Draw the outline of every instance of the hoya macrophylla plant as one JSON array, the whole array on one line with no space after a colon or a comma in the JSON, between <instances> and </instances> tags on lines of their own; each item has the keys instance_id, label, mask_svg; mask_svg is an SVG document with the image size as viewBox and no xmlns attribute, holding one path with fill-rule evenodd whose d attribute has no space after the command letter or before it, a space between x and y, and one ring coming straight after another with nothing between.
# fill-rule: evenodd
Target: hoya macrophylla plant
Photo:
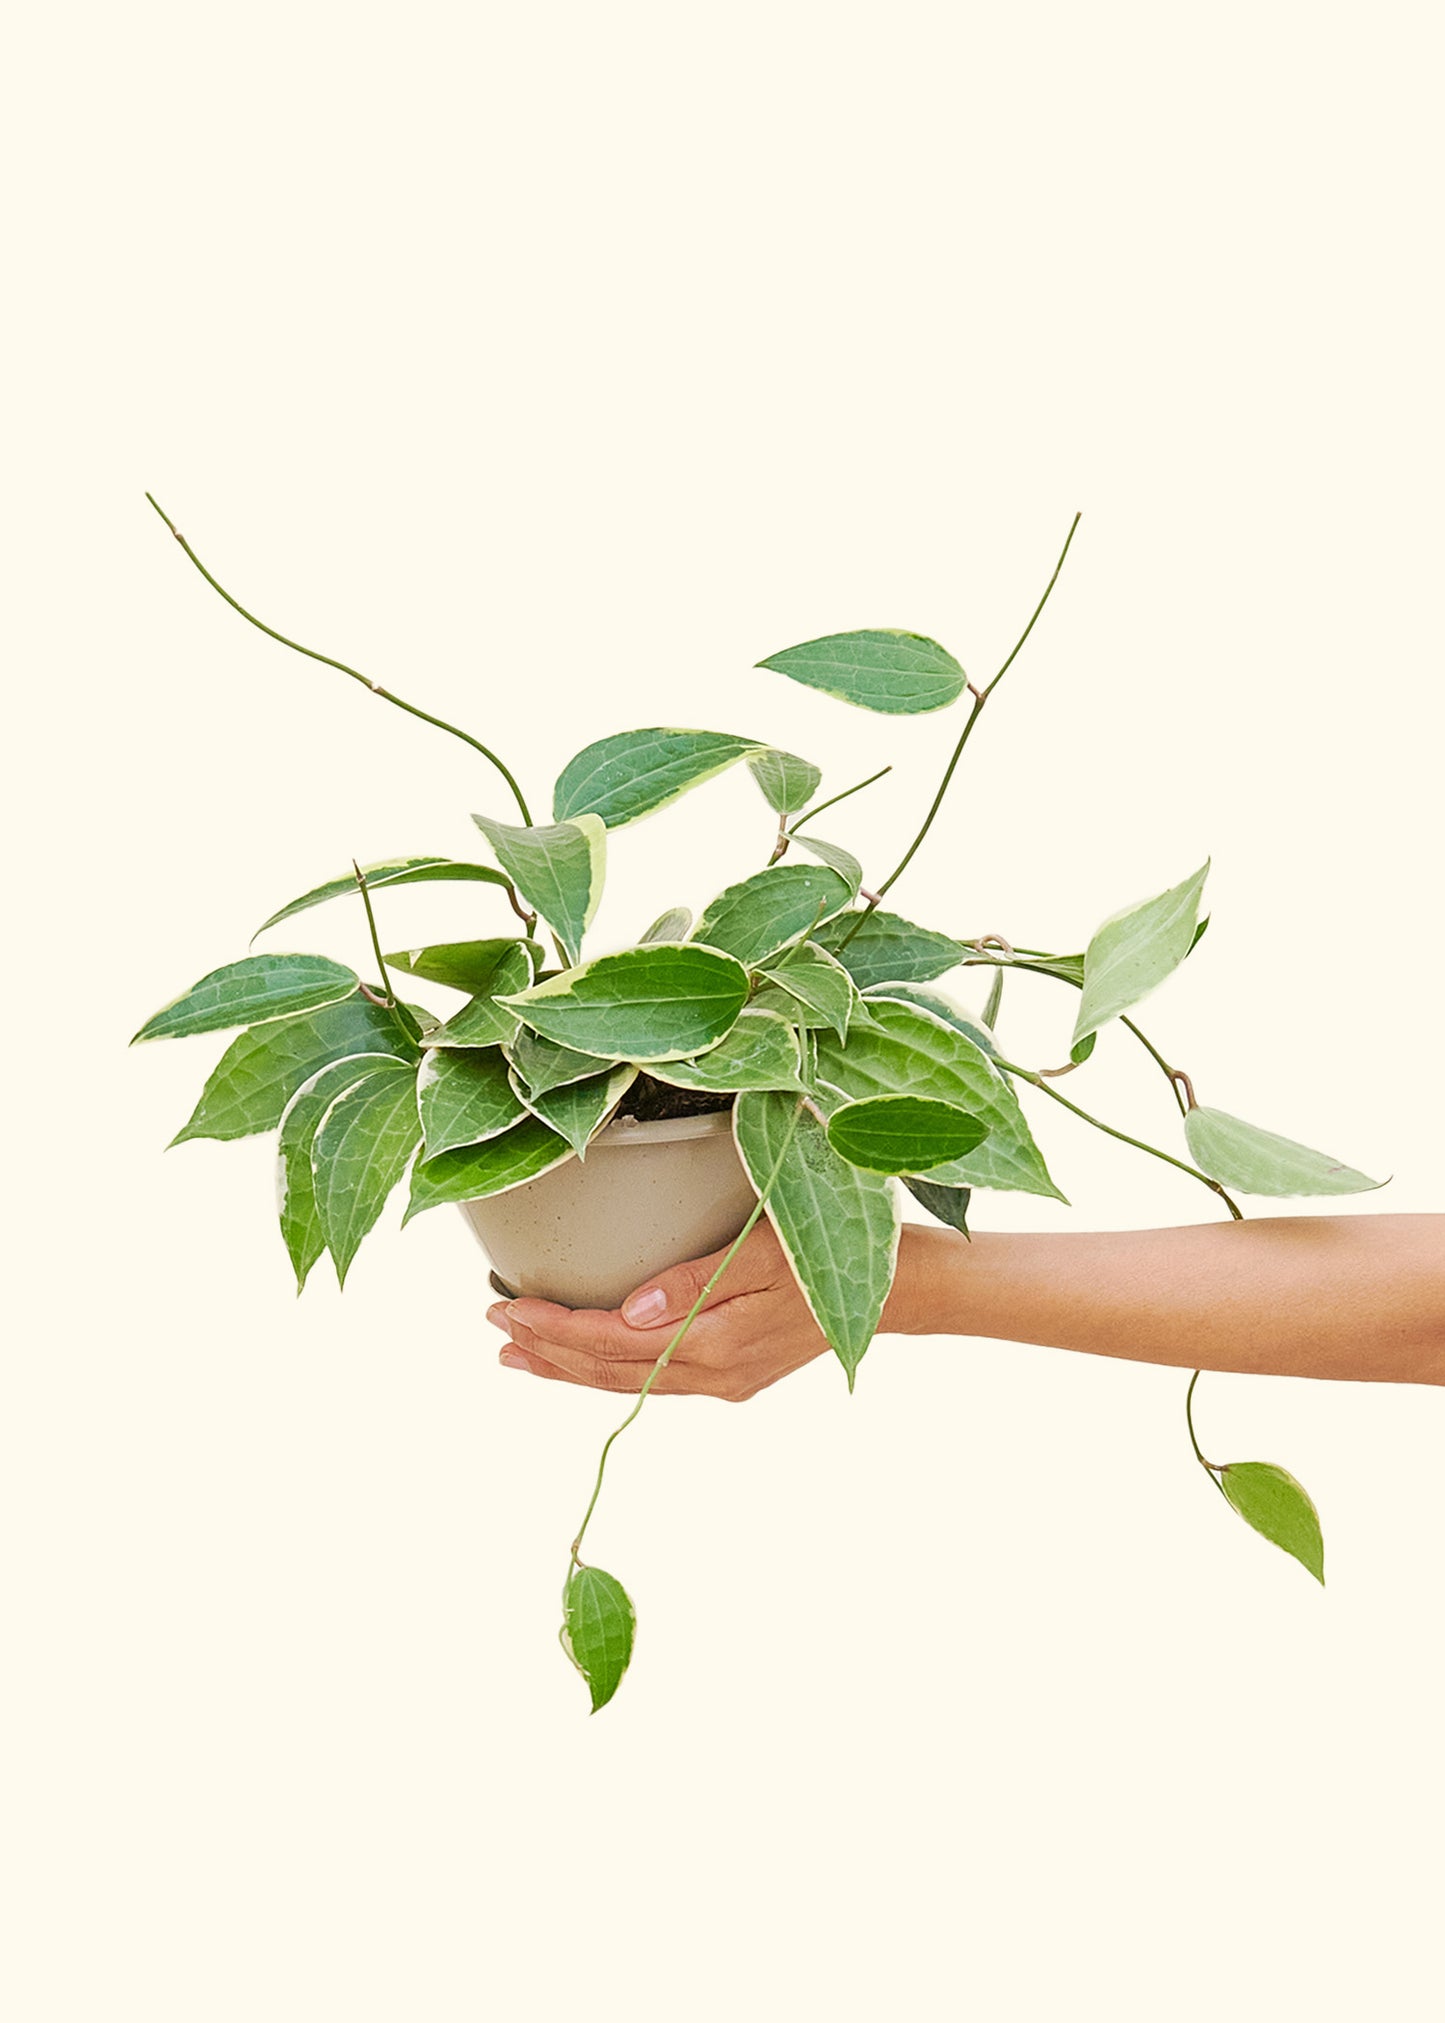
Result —
<instances>
[{"instance_id":1,"label":"hoya macrophylla plant","mask_svg":"<svg viewBox=\"0 0 1445 2023\"><path fill-rule=\"evenodd\" d=\"M165 521L198 571L249 623L475 750L508 798L471 819L494 863L441 855L384 858L328 878L268 914L252 940L348 894L364 908L375 968L370 977L316 952L251 952L205 976L141 1025L136 1042L236 1032L172 1143L276 1131L279 1226L299 1292L327 1254L341 1282L395 1190L405 1187L404 1223L433 1208L503 1194L577 1160L616 1115L651 1104L730 1110L735 1145L756 1199L749 1217L607 1443L568 1561L561 1640L598 1710L613 1697L633 1655L636 1613L619 1580L580 1558L613 1441L632 1420L756 1221L768 1215L805 1301L853 1387L893 1285L903 1192L965 1239L973 1190L1032 1193L1066 1202L1019 1098L1021 1086L1199 1181L1237 1219L1236 1193L1278 1197L1354 1193L1382 1185L1339 1161L1196 1099L1193 1077L1169 1063L1129 1016L1185 963L1209 922L1199 911L1211 862L1107 916L1076 955L908 919L883 903L932 829L976 722L1049 601L1079 520L1013 653L982 687L941 644L913 632L872 628L804 641L757 663L839 702L889 717L968 708L941 779L896 864L874 885L851 849L813 833L812 823L884 777L888 765L830 795L811 760L733 731L657 726L604 736L566 762L553 788L549 820L537 820L515 773L486 743L256 619L216 582L172 523ZM758 787L766 822L738 839L738 877L696 910L662 891L663 910L630 947L587 948L606 881L608 836L743 763ZM1089 1060L1101 1031L1115 1025L1135 1037L1164 1075L1179 1113L1175 1151L1135 1138L1062 1095L1054 1083ZM1244 1521L1324 1581L1319 1515L1298 1481L1273 1463L1209 1463L1193 1432L1194 1372L1184 1402L1193 1456ZM1008 1059L997 1038L1006 969L1067 986L1079 1000L1063 1063L1034 1069ZM398 887L420 883L458 884L457 939L384 953L376 915ZM942 983L971 966L994 972L981 1010L960 1004ZM404 998L400 980L460 995L448 1010Z\"/></svg>"}]
</instances>

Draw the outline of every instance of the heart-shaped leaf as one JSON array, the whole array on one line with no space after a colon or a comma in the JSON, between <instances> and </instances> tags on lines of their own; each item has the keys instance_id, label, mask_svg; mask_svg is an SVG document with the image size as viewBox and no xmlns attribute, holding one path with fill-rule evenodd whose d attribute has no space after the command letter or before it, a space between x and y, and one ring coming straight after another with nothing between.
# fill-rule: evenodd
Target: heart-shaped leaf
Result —
<instances>
[{"instance_id":1,"label":"heart-shaped leaf","mask_svg":"<svg viewBox=\"0 0 1445 2023\"><path fill-rule=\"evenodd\" d=\"M477 1144L508 1130L525 1116L527 1107L518 1099L509 1078L509 1065L500 1047L483 1050L428 1050L416 1078L418 1109L426 1160L457 1147Z\"/></svg>"},{"instance_id":2,"label":"heart-shaped leaf","mask_svg":"<svg viewBox=\"0 0 1445 2023\"><path fill-rule=\"evenodd\" d=\"M507 880L493 867L431 856L384 860L360 867L369 889L373 892L386 886L441 881L483 882L504 886ZM348 894L357 896L358 886L354 871L348 871L290 902L267 919L252 937L253 941L263 932L301 911Z\"/></svg>"},{"instance_id":3,"label":"heart-shaped leaf","mask_svg":"<svg viewBox=\"0 0 1445 2023\"><path fill-rule=\"evenodd\" d=\"M278 1138L277 1203L281 1231L296 1275L298 1295L303 1289L310 1271L326 1249L325 1234L316 1204L312 1166L314 1134L337 1095L359 1083L377 1068L406 1065L385 1054L367 1053L337 1060L306 1081L291 1099L282 1116Z\"/></svg>"},{"instance_id":4,"label":"heart-shaped leaf","mask_svg":"<svg viewBox=\"0 0 1445 2023\"><path fill-rule=\"evenodd\" d=\"M341 1285L360 1243L374 1224L421 1138L415 1094L416 1070L411 1064L399 1063L394 1067L381 1067L335 1096L317 1128L311 1145L315 1205Z\"/></svg>"},{"instance_id":5,"label":"heart-shaped leaf","mask_svg":"<svg viewBox=\"0 0 1445 2023\"><path fill-rule=\"evenodd\" d=\"M1201 1170L1224 1185L1244 1193L1279 1197L1337 1195L1373 1190L1384 1184L1301 1144L1255 1126L1218 1109L1198 1105L1187 1112L1184 1122L1186 1139L1194 1161Z\"/></svg>"},{"instance_id":6,"label":"heart-shaped leaf","mask_svg":"<svg viewBox=\"0 0 1445 2023\"><path fill-rule=\"evenodd\" d=\"M586 813L552 826L521 827L504 824L478 814L473 817L521 894L555 930L570 963L578 962L583 937L595 914L605 879L606 828L597 814Z\"/></svg>"},{"instance_id":7,"label":"heart-shaped leaf","mask_svg":"<svg viewBox=\"0 0 1445 2023\"><path fill-rule=\"evenodd\" d=\"M852 896L845 879L829 868L798 863L774 865L728 888L707 906L693 930L691 940L734 956L747 967L755 967L848 905Z\"/></svg>"},{"instance_id":8,"label":"heart-shaped leaf","mask_svg":"<svg viewBox=\"0 0 1445 2023\"><path fill-rule=\"evenodd\" d=\"M918 1175L973 1151L988 1133L987 1122L949 1103L931 1098L902 1094L871 1098L838 1107L827 1122L828 1143L852 1164L877 1173Z\"/></svg>"},{"instance_id":9,"label":"heart-shaped leaf","mask_svg":"<svg viewBox=\"0 0 1445 2023\"><path fill-rule=\"evenodd\" d=\"M434 1207L499 1194L526 1183L575 1155L566 1141L534 1117L527 1117L507 1131L480 1144L458 1148L414 1165L403 1227L416 1215Z\"/></svg>"},{"instance_id":10,"label":"heart-shaped leaf","mask_svg":"<svg viewBox=\"0 0 1445 2023\"><path fill-rule=\"evenodd\" d=\"M678 1087L721 1093L763 1089L802 1091L798 1040L792 1027L781 1015L749 1007L744 1009L727 1035L714 1048L691 1059L652 1064L653 1078Z\"/></svg>"},{"instance_id":11,"label":"heart-shaped leaf","mask_svg":"<svg viewBox=\"0 0 1445 2023\"><path fill-rule=\"evenodd\" d=\"M568 763L555 784L553 815L558 822L592 812L610 828L616 828L652 813L743 758L770 749L764 743L725 734L690 729L656 727L611 735L585 748Z\"/></svg>"},{"instance_id":12,"label":"heart-shaped leaf","mask_svg":"<svg viewBox=\"0 0 1445 2023\"><path fill-rule=\"evenodd\" d=\"M1231 1463L1221 1470L1221 1485L1232 1507L1258 1532L1297 1559L1324 1586L1323 1543L1318 1511L1302 1485L1285 1470L1271 1463Z\"/></svg>"},{"instance_id":13,"label":"heart-shaped leaf","mask_svg":"<svg viewBox=\"0 0 1445 2023\"><path fill-rule=\"evenodd\" d=\"M636 1621L634 1607L620 1582L599 1568L584 1565L571 1572L564 1593L564 1622L559 1636L566 1654L588 1685L592 1714L608 1702L614 1694L628 1666L634 1646Z\"/></svg>"},{"instance_id":14,"label":"heart-shaped leaf","mask_svg":"<svg viewBox=\"0 0 1445 2023\"><path fill-rule=\"evenodd\" d=\"M789 648L756 663L849 703L888 714L922 714L949 706L963 693L967 679L962 666L935 641L901 629L870 629L826 636Z\"/></svg>"},{"instance_id":15,"label":"heart-shaped leaf","mask_svg":"<svg viewBox=\"0 0 1445 2023\"><path fill-rule=\"evenodd\" d=\"M634 1065L623 1063L605 1073L558 1087L539 1095L528 1092L518 1076L513 1075L513 1088L528 1109L566 1141L580 1159L585 1159L586 1148L636 1078L638 1071Z\"/></svg>"},{"instance_id":16,"label":"heart-shaped leaf","mask_svg":"<svg viewBox=\"0 0 1445 2023\"><path fill-rule=\"evenodd\" d=\"M240 1026L249 1026L338 1002L356 992L358 981L355 972L322 956L307 954L274 954L248 957L210 973L154 1015L136 1033L131 1043L169 1037L193 1036Z\"/></svg>"},{"instance_id":17,"label":"heart-shaped leaf","mask_svg":"<svg viewBox=\"0 0 1445 2023\"><path fill-rule=\"evenodd\" d=\"M1106 920L1092 937L1085 952L1083 990L1070 1046L1075 1046L1107 1021L1126 1012L1147 997L1186 958L1196 937L1199 901L1211 864L1208 858L1198 871L1171 889L1123 909Z\"/></svg>"},{"instance_id":18,"label":"heart-shaped leaf","mask_svg":"<svg viewBox=\"0 0 1445 2023\"><path fill-rule=\"evenodd\" d=\"M813 938L841 962L861 989L889 982L928 982L959 965L968 953L961 943L946 935L919 926L895 914L876 909L859 920L858 913L848 913L825 924Z\"/></svg>"},{"instance_id":19,"label":"heart-shaped leaf","mask_svg":"<svg viewBox=\"0 0 1445 2023\"><path fill-rule=\"evenodd\" d=\"M531 979L542 953L538 944L509 936L473 941L438 944L389 954L384 958L388 966L424 980L436 982L472 995L490 995L501 989L524 987ZM518 979L515 951L522 950L528 962L522 977Z\"/></svg>"},{"instance_id":20,"label":"heart-shaped leaf","mask_svg":"<svg viewBox=\"0 0 1445 2023\"><path fill-rule=\"evenodd\" d=\"M770 806L783 817L801 812L808 804L822 779L820 769L795 755L770 748L749 758L749 768Z\"/></svg>"},{"instance_id":21,"label":"heart-shaped leaf","mask_svg":"<svg viewBox=\"0 0 1445 2023\"><path fill-rule=\"evenodd\" d=\"M648 1063L686 1058L715 1044L731 1027L747 999L748 974L733 957L700 945L659 943L598 958L505 999L527 1025L558 1044L609 1059Z\"/></svg>"}]
</instances>

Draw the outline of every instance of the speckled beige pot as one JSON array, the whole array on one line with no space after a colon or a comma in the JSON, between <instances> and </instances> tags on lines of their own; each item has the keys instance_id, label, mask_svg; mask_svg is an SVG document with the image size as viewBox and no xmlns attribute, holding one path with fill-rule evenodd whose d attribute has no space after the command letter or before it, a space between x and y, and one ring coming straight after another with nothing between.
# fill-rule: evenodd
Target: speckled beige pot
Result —
<instances>
[{"instance_id":1,"label":"speckled beige pot","mask_svg":"<svg viewBox=\"0 0 1445 2023\"><path fill-rule=\"evenodd\" d=\"M730 1111L643 1123L624 1117L607 1126L589 1146L585 1161L573 1159L503 1194L462 1203L461 1208L508 1294L535 1296L573 1307L611 1308L652 1275L672 1265L725 1247L739 1232L757 1201L733 1142Z\"/></svg>"}]
</instances>

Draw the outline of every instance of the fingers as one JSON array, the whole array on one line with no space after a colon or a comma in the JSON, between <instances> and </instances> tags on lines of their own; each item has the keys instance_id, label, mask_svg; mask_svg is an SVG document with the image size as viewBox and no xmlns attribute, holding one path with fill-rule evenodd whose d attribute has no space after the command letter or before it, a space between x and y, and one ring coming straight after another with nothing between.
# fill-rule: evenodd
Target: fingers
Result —
<instances>
[{"instance_id":1,"label":"fingers","mask_svg":"<svg viewBox=\"0 0 1445 2023\"><path fill-rule=\"evenodd\" d=\"M556 1347L528 1335L522 1343L514 1342L501 1351L501 1361L506 1367L521 1370L533 1375L619 1393L639 1393L655 1366L655 1360L632 1362L605 1360L581 1351ZM650 1393L673 1394L721 1395L716 1375L697 1366L678 1367L671 1363L660 1370L650 1387Z\"/></svg>"}]
</instances>

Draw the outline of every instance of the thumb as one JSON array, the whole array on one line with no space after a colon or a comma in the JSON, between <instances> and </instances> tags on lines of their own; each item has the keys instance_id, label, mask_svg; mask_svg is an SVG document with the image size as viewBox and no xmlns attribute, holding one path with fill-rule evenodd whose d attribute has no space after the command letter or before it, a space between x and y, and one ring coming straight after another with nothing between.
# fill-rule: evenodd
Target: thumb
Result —
<instances>
[{"instance_id":1,"label":"thumb","mask_svg":"<svg viewBox=\"0 0 1445 2023\"><path fill-rule=\"evenodd\" d=\"M636 1328L655 1328L683 1320L727 1255L727 1247L701 1258L687 1261L651 1277L623 1301L620 1313L627 1324ZM722 1278L703 1301L702 1311L706 1311L752 1287L754 1274L748 1270L749 1245L744 1244Z\"/></svg>"}]
</instances>

